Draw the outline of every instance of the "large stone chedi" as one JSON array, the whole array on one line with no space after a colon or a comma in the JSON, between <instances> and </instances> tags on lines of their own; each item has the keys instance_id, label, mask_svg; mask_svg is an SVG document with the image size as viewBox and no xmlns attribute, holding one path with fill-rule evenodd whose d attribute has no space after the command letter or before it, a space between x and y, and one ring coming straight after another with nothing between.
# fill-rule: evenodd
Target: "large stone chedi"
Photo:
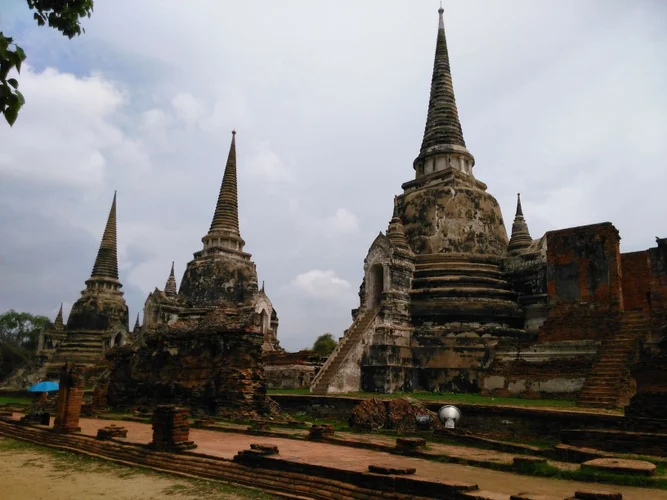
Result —
<instances>
[{"instance_id":1,"label":"large stone chedi","mask_svg":"<svg viewBox=\"0 0 667 500\"><path fill-rule=\"evenodd\" d=\"M413 165L416 177L402 185L404 193L396 198L394 213L386 236L381 234L372 245L365 262L365 277L361 287L361 307L355 313L355 322L334 355L314 381L313 392L355 390L388 391L422 389L430 390L464 388L476 384L476 371L488 357L489 343L498 335L523 335L522 309L516 304L516 296L501 275L502 259L506 256L509 241L498 202L473 175L474 157L466 147L456 105L441 8L427 119L421 149ZM363 337L355 348L350 345Z\"/></svg>"},{"instance_id":2,"label":"large stone chedi","mask_svg":"<svg viewBox=\"0 0 667 500\"><path fill-rule=\"evenodd\" d=\"M619 233L609 222L548 232L538 240L532 240L519 198L509 239L497 200L487 192L487 186L473 176L474 158L465 145L455 98L441 8L428 111L421 149L413 164L415 178L402 185L403 193L395 199L394 212L387 231L378 235L365 258L359 308L353 311L353 323L311 384L311 393L358 391L389 392L420 390L577 398L580 405L615 407L625 404L632 393L630 368L637 341L652 335L667 319L667 243L658 238L658 248L621 255Z\"/></svg>"}]
</instances>

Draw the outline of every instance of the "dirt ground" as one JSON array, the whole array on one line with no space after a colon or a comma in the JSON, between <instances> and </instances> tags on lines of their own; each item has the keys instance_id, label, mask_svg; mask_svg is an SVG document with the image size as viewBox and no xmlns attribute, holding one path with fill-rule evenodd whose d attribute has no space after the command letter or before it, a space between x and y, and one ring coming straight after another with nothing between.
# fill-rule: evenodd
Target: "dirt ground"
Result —
<instances>
[{"instance_id":1,"label":"dirt ground","mask_svg":"<svg viewBox=\"0 0 667 500\"><path fill-rule=\"evenodd\" d=\"M46 450L17 441L0 438L0 497L4 500L86 500L95 499L124 500L195 500L203 498L214 500L239 500L252 499L265 500L276 498L262 493L205 481L189 480L109 463L69 453Z\"/></svg>"}]
</instances>

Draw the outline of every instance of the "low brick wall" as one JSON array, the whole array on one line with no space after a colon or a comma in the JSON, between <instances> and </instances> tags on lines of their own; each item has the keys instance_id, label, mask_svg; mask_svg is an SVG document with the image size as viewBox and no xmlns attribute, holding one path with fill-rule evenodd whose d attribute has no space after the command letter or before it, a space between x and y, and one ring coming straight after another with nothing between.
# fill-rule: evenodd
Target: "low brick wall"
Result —
<instances>
[{"instance_id":1,"label":"low brick wall","mask_svg":"<svg viewBox=\"0 0 667 500\"><path fill-rule=\"evenodd\" d=\"M20 426L15 423L0 420L0 435L47 446L107 459L126 465L137 465L176 474L218 480L261 489L268 492L326 500L331 498L417 500L437 499L452 500L469 500L480 497L475 494L480 491L475 484L452 481L433 481L422 479L386 476L295 462L274 457L237 458L233 461L194 452L173 453L154 451L140 444L117 441L98 441L94 437L80 434L68 435L58 434L44 428Z\"/></svg>"},{"instance_id":2,"label":"low brick wall","mask_svg":"<svg viewBox=\"0 0 667 500\"><path fill-rule=\"evenodd\" d=\"M587 428L606 429L626 428L627 419L621 415L599 414L573 410L554 410L503 406L460 404L454 403L461 410L463 417L458 427L479 435L501 438L546 439L559 440L561 431L565 429ZM274 394L270 397L278 403L283 410L290 413L302 412L314 418L328 418L348 422L353 407L365 400L360 398L300 395L278 395ZM429 410L436 412L444 405L453 403L447 401L423 401Z\"/></svg>"}]
</instances>

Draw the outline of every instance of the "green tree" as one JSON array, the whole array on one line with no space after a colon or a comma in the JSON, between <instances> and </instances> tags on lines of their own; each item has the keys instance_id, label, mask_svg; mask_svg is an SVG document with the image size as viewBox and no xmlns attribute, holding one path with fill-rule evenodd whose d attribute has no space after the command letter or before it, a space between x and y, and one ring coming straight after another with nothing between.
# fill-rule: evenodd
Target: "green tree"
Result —
<instances>
[{"instance_id":1,"label":"green tree","mask_svg":"<svg viewBox=\"0 0 667 500\"><path fill-rule=\"evenodd\" d=\"M39 26L43 26L47 24L69 38L85 33L85 29L81 27L80 20L85 17L90 17L93 11L94 0L26 0L30 9L34 10L33 17ZM14 42L13 38L5 36L3 32L0 32L0 114L4 115L10 126L14 124L18 116L19 111L25 102L24 97L18 89L19 84L17 78L8 78L10 70L14 68L20 73L22 63L26 58L25 52Z\"/></svg>"},{"instance_id":2,"label":"green tree","mask_svg":"<svg viewBox=\"0 0 667 500\"><path fill-rule=\"evenodd\" d=\"M18 312L12 309L0 315L0 341L8 344L16 348L24 349L30 352L36 349L40 332L50 322L47 317L23 312Z\"/></svg>"},{"instance_id":3,"label":"green tree","mask_svg":"<svg viewBox=\"0 0 667 500\"><path fill-rule=\"evenodd\" d=\"M328 357L333 351L337 347L337 342L331 333L327 333L319 336L316 340L312 348L313 353L321 357Z\"/></svg>"},{"instance_id":4,"label":"green tree","mask_svg":"<svg viewBox=\"0 0 667 500\"><path fill-rule=\"evenodd\" d=\"M0 381L23 364L35 353L41 330L51 322L47 317L16 311L12 309L0 315Z\"/></svg>"}]
</instances>

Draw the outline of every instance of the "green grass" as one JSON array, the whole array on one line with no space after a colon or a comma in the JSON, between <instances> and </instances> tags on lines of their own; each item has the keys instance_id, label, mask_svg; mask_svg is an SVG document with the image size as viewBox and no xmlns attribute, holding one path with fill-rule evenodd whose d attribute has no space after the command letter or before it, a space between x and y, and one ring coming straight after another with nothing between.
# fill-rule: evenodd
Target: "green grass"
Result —
<instances>
[{"instance_id":1,"label":"green grass","mask_svg":"<svg viewBox=\"0 0 667 500\"><path fill-rule=\"evenodd\" d=\"M28 405L32 403L33 399L29 397L14 397L0 396L0 406L2 405L11 404Z\"/></svg>"},{"instance_id":2,"label":"green grass","mask_svg":"<svg viewBox=\"0 0 667 500\"><path fill-rule=\"evenodd\" d=\"M575 408L575 400L533 399L511 398L484 396L477 394L449 393L433 393L425 392L403 393L384 394L359 392L336 394L329 395L333 397L345 397L368 398L374 397L384 399L407 397L425 401L443 401L456 403L475 404L508 405L512 405L530 407L544 407ZM310 394L309 389L269 389L267 395L276 395L281 394L292 395L306 395Z\"/></svg>"},{"instance_id":3,"label":"green grass","mask_svg":"<svg viewBox=\"0 0 667 500\"><path fill-rule=\"evenodd\" d=\"M146 476L165 477L171 474L158 472L139 466L131 467L92 457L82 454L59 450L23 441L5 438L0 438L0 452L27 451L40 453L53 459L52 465L56 471L72 474L77 471L98 472L112 474L120 478L127 478L141 474ZM229 497L226 495L236 495L245 499L258 500L273 500L278 498L260 491L209 480L185 478L175 476L171 477L183 484L175 484L166 488L163 492L164 496L185 495L195 498L209 498L213 500L219 500ZM42 459L29 459L24 462L24 467L31 467L44 468Z\"/></svg>"}]
</instances>

